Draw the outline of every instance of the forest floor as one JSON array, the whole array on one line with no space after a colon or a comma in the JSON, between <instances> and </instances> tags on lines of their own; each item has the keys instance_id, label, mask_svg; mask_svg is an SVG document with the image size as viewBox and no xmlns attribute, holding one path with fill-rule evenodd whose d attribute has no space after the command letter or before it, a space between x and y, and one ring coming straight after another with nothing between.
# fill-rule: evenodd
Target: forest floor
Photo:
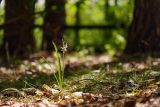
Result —
<instances>
[{"instance_id":1,"label":"forest floor","mask_svg":"<svg viewBox=\"0 0 160 107\"><path fill-rule=\"evenodd\" d=\"M90 55L81 53L75 54L67 55L65 61L66 68L65 66L64 80L63 93L59 97L59 92L57 84L55 80L54 74L56 69L55 59L51 57L46 57L45 60L42 58L32 58L28 60L20 61L16 61L15 64L11 64L8 66L0 66L0 107L76 107L74 106L83 107L159 107L160 103L160 58L144 57L125 57L118 59L104 54L100 55Z\"/></svg>"}]
</instances>

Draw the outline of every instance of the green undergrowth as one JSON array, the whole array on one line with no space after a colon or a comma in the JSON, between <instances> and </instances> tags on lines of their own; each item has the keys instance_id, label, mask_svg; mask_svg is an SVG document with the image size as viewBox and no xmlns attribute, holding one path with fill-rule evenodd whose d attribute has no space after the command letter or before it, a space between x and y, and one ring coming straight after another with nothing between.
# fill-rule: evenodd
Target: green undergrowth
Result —
<instances>
[{"instance_id":1,"label":"green undergrowth","mask_svg":"<svg viewBox=\"0 0 160 107\"><path fill-rule=\"evenodd\" d=\"M76 76L70 76L66 82L69 90L71 85L72 87L72 91L78 91L89 92L97 94L109 95L116 94L124 94L128 93L137 92L152 84L156 83L160 81L160 75L159 71L154 71L146 69L147 70L135 71L128 72L124 71L120 71L116 73L101 71L97 73L98 72L94 72L90 71L90 72L86 74L80 75L72 74Z\"/></svg>"},{"instance_id":2,"label":"green undergrowth","mask_svg":"<svg viewBox=\"0 0 160 107\"><path fill-rule=\"evenodd\" d=\"M81 67L74 69L69 69L65 70L64 75L64 85L63 87L65 91L74 92L80 91L85 92L90 92L96 94L101 94L104 96L108 96L108 95L112 96L119 95L133 94L134 95L138 93L147 87L153 84L160 82L160 70L158 67L148 68L141 70L129 70L129 72L117 67L117 65L113 66L112 65L108 72L103 68L95 69L91 67L86 68L82 67ZM6 77L5 79L1 77L0 80L0 91L2 91L8 88L22 89L23 88L34 88L41 89L43 84L47 84L49 86L54 88L58 88L59 87L53 84L56 84L56 79L53 78L55 74L36 73L34 74L21 74L21 76L16 80L9 78Z\"/></svg>"}]
</instances>

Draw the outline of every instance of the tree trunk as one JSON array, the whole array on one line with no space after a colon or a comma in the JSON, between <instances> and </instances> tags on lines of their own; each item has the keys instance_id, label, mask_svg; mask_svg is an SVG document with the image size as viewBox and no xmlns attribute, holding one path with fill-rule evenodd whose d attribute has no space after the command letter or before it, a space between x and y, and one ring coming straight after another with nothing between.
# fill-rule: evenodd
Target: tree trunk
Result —
<instances>
[{"instance_id":1,"label":"tree trunk","mask_svg":"<svg viewBox=\"0 0 160 107\"><path fill-rule=\"evenodd\" d=\"M33 31L34 19L33 14L34 16L34 10L35 0L5 0L5 23L6 25L4 29L4 34L3 43L2 47L3 53L9 53L10 56L18 56L16 57L22 56L26 56L28 52L29 53L33 51L35 47L35 41L33 35Z\"/></svg>"},{"instance_id":2,"label":"tree trunk","mask_svg":"<svg viewBox=\"0 0 160 107\"><path fill-rule=\"evenodd\" d=\"M62 40L63 32L62 28L65 23L65 0L46 0L45 5L45 13L46 11L45 15L43 29L43 33L42 48L48 51L52 51L54 49L53 44L52 42L54 41L59 47L60 45Z\"/></svg>"},{"instance_id":3,"label":"tree trunk","mask_svg":"<svg viewBox=\"0 0 160 107\"><path fill-rule=\"evenodd\" d=\"M134 15L133 20L131 26L129 30L127 41L126 50L125 48L124 53L130 54L137 53L155 53L160 52L160 0L135 0L135 4Z\"/></svg>"}]
</instances>

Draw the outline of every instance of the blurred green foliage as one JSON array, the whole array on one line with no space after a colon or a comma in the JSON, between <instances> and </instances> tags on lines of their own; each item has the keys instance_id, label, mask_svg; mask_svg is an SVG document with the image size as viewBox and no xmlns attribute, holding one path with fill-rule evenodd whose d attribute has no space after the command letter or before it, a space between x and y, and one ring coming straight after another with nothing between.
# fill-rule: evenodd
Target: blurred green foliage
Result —
<instances>
[{"instance_id":1,"label":"blurred green foliage","mask_svg":"<svg viewBox=\"0 0 160 107\"><path fill-rule=\"evenodd\" d=\"M43 18L44 14L43 12L45 8L44 5L44 0L40 0L42 1L40 3L36 3L35 8L35 20L34 24L39 26L43 25L43 20L44 22ZM40 50L41 48L42 38L43 32L41 28L35 28L34 31L34 38L35 36L37 50Z\"/></svg>"},{"instance_id":2,"label":"blurred green foliage","mask_svg":"<svg viewBox=\"0 0 160 107\"><path fill-rule=\"evenodd\" d=\"M74 43L75 35L74 30L67 30L66 34L69 42L72 46L71 48L82 49L91 49L94 51L102 52L106 52L110 54L114 54L114 53L122 51L125 47L126 42L125 38L126 38L128 28L131 22L132 18L134 4L134 0L83 0L80 5L80 22L79 20L80 25L114 25L118 26L122 25L126 26L126 28L112 29L91 29L93 30L85 29L81 29L79 32L80 40L80 44L78 44ZM75 25L76 23L76 10L77 12L76 4L76 0L68 0L68 2L66 5L66 15L67 13L66 23L69 25Z\"/></svg>"},{"instance_id":3,"label":"blurred green foliage","mask_svg":"<svg viewBox=\"0 0 160 107\"><path fill-rule=\"evenodd\" d=\"M4 10L2 6L0 6L0 24L1 26L4 22ZM3 30L0 30L0 46L2 44L3 40L3 35L2 37L3 33Z\"/></svg>"},{"instance_id":4,"label":"blurred green foliage","mask_svg":"<svg viewBox=\"0 0 160 107\"><path fill-rule=\"evenodd\" d=\"M66 39L67 40L71 50L75 50L73 49L79 50L84 49L88 49L94 52L94 51L101 52L106 52L112 54L122 51L124 49L126 42L125 38L126 38L128 28L131 22L132 18L133 11L134 5L134 0L67 0L66 7L65 5L66 13L66 24L68 25L72 25L72 26L76 25L76 14L77 10L76 3L78 2L80 3L79 12L80 16L79 24L82 25L117 25L115 26L125 25L126 27L127 28L111 29L80 29L79 31L79 35L80 41L79 39L79 44L75 43L76 36L75 29L68 29L66 30L64 35ZM36 4L35 17L35 24L39 26L43 25L43 16L45 15L44 10L44 0L39 0L39 3ZM35 28L34 30L34 34L37 44L37 50L40 50L42 41L42 29L40 28ZM4 6L0 6L0 24L3 24L4 20ZM3 30L0 30L0 45L2 44L3 32Z\"/></svg>"}]
</instances>

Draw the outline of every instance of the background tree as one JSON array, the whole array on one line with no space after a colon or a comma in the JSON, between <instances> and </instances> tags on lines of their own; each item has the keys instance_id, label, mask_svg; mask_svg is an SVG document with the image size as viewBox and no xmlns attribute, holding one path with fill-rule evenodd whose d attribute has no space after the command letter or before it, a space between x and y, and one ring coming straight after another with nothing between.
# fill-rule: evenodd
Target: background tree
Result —
<instances>
[{"instance_id":1,"label":"background tree","mask_svg":"<svg viewBox=\"0 0 160 107\"><path fill-rule=\"evenodd\" d=\"M5 0L5 20L4 35L2 49L1 47L2 51L0 52L6 53L6 52L10 54L8 55L15 56L24 56L28 53L32 52L34 49L35 45L34 36L33 38L33 34L34 16L33 18L34 12L35 0Z\"/></svg>"},{"instance_id":2,"label":"background tree","mask_svg":"<svg viewBox=\"0 0 160 107\"><path fill-rule=\"evenodd\" d=\"M53 46L52 42L53 40L56 44L60 45L60 44L62 40L62 34L63 36L62 31L63 33L62 28L65 23L65 0L46 0L45 5L45 13L43 29L43 33L42 48L48 51L49 51L53 50Z\"/></svg>"},{"instance_id":3,"label":"background tree","mask_svg":"<svg viewBox=\"0 0 160 107\"><path fill-rule=\"evenodd\" d=\"M147 53L156 52L160 52L160 0L135 0L134 18L133 19L131 26L129 30L127 41L127 45L125 50L124 53L143 53L143 52Z\"/></svg>"}]
</instances>

